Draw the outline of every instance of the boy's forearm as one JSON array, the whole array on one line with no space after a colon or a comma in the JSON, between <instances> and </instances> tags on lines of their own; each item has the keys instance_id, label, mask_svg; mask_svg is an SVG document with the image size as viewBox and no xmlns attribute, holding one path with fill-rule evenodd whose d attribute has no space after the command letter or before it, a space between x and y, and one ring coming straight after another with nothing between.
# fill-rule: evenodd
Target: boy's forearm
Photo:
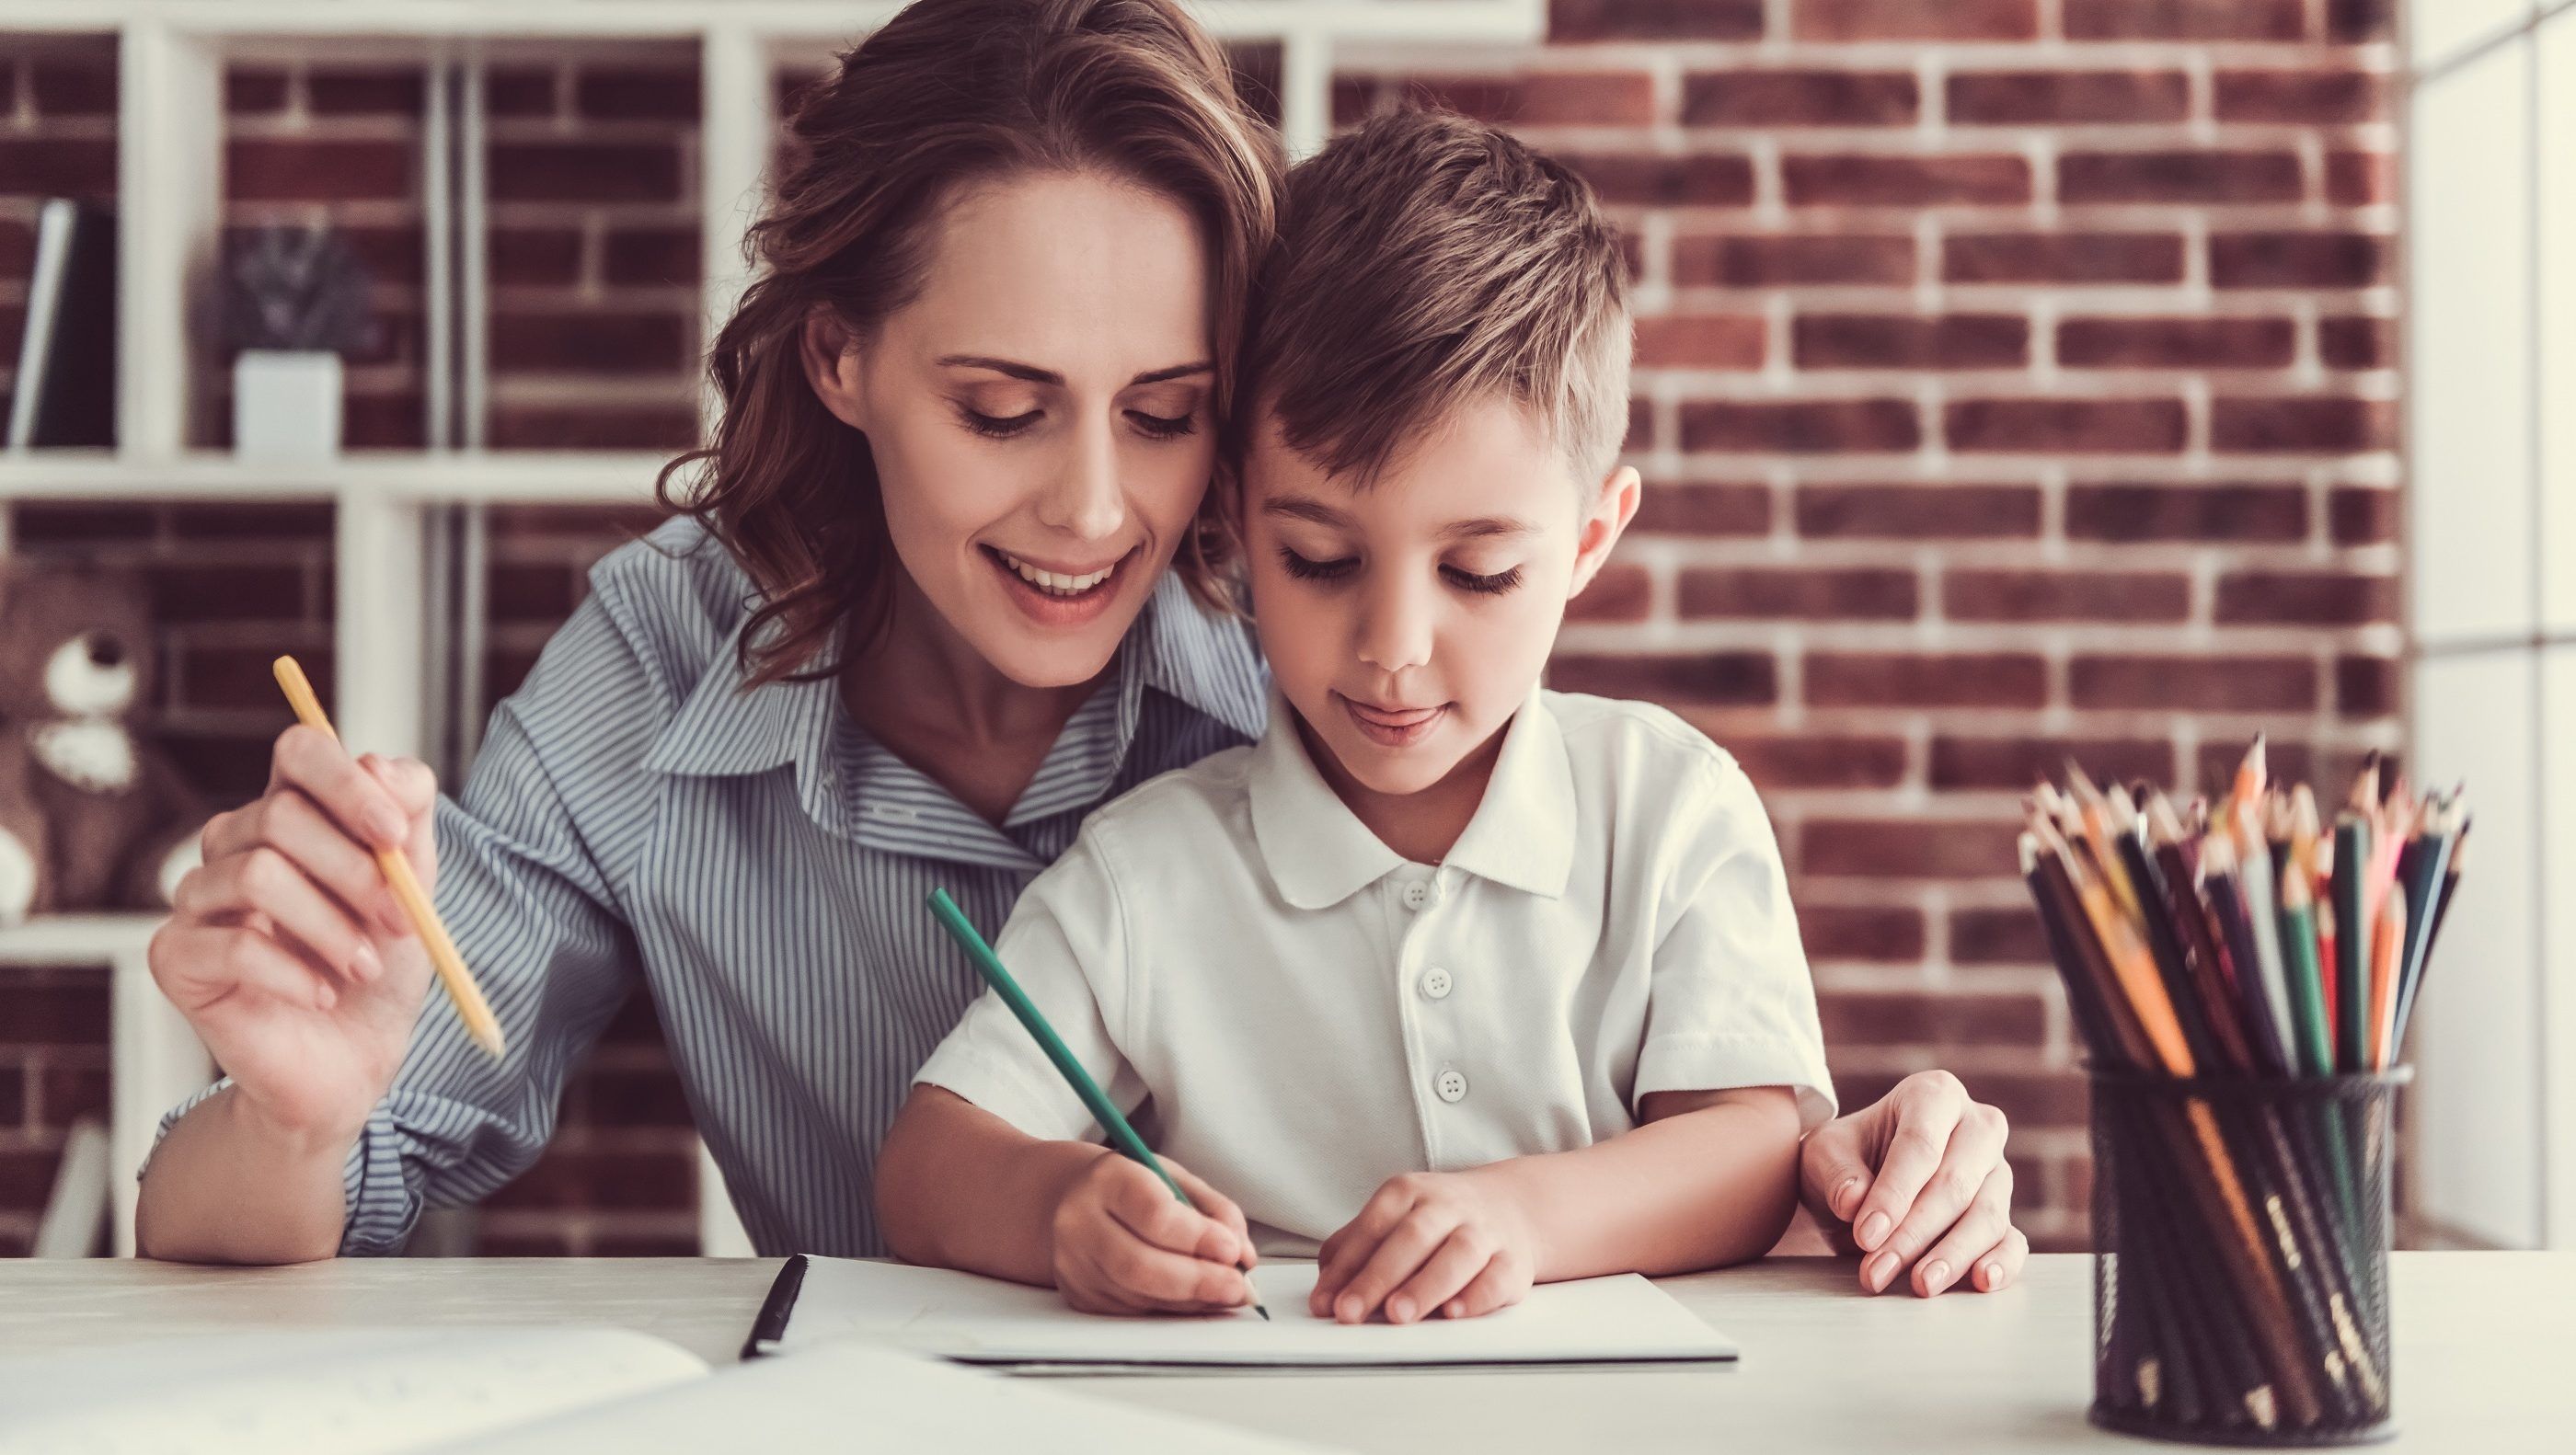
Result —
<instances>
[{"instance_id":1,"label":"boy's forearm","mask_svg":"<svg viewBox=\"0 0 2576 1455\"><path fill-rule=\"evenodd\" d=\"M306 1135L291 1133L267 1123L251 1110L237 1088L227 1088L195 1106L172 1127L153 1153L137 1199L137 1246L142 1256L182 1261L263 1264L309 1261L337 1254L345 1223L344 1168L358 1132Z\"/></svg>"},{"instance_id":2,"label":"boy's forearm","mask_svg":"<svg viewBox=\"0 0 2576 1455\"><path fill-rule=\"evenodd\" d=\"M1054 1285L1052 1215L1069 1187L1097 1157L1113 1154L1096 1144L1035 1139L951 1092L928 1084L916 1088L886 1137L875 1173L879 1219L891 1250L908 1262L956 1268L1040 1286Z\"/></svg>"},{"instance_id":3,"label":"boy's forearm","mask_svg":"<svg viewBox=\"0 0 2576 1455\"><path fill-rule=\"evenodd\" d=\"M1627 1272L1666 1276L1758 1258L1776 1243L1795 1210L1799 1145L1795 1095L1783 1087L1685 1095L1680 1109L1591 1147L1494 1163L1471 1174L1498 1180L1526 1212L1538 1241L1538 1282Z\"/></svg>"}]
</instances>

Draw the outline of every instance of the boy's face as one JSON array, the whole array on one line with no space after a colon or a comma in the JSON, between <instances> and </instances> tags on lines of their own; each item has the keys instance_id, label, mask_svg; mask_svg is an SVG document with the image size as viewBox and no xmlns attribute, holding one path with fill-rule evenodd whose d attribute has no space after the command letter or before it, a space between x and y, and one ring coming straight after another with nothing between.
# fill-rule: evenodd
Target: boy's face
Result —
<instances>
[{"instance_id":1,"label":"boy's face","mask_svg":"<svg viewBox=\"0 0 2576 1455\"><path fill-rule=\"evenodd\" d=\"M1519 406L1499 398L1470 404L1401 455L1365 490L1328 475L1282 442L1266 410L1259 419L1244 466L1245 541L1256 626L1279 688L1335 763L1319 763L1328 777L1387 795L1414 794L1439 783L1510 720L1538 679L1570 598L1591 580L1639 503L1637 474L1623 466L1606 481L1576 481L1563 453Z\"/></svg>"}]
</instances>

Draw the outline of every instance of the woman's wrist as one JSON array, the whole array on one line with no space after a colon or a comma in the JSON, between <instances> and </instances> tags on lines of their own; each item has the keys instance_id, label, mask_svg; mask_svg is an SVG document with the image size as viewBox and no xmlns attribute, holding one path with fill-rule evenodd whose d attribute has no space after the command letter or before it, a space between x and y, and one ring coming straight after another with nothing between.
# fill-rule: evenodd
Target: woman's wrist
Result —
<instances>
[{"instance_id":1,"label":"woman's wrist","mask_svg":"<svg viewBox=\"0 0 2576 1455\"><path fill-rule=\"evenodd\" d=\"M313 1121L281 1117L268 1105L237 1083L218 1096L235 1134L248 1142L250 1146L297 1165L318 1160L342 1161L363 1131L373 1105L358 1108L354 1117L344 1114Z\"/></svg>"}]
</instances>

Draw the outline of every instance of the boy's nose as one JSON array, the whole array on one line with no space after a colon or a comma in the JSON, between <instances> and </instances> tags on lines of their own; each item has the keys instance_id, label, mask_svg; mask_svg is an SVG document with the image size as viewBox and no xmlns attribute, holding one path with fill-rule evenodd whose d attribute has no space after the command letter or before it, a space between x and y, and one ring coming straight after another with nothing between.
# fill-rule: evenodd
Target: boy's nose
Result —
<instances>
[{"instance_id":1,"label":"boy's nose","mask_svg":"<svg viewBox=\"0 0 2576 1455\"><path fill-rule=\"evenodd\" d=\"M1432 639L1430 605L1400 585L1390 585L1371 593L1364 605L1358 640L1359 660L1389 675L1428 664Z\"/></svg>"}]
</instances>

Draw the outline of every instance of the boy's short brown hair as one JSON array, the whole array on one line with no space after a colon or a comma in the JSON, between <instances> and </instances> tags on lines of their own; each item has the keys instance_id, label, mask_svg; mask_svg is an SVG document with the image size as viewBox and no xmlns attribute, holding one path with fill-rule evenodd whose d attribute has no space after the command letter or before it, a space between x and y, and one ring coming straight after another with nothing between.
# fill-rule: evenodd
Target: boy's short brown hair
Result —
<instances>
[{"instance_id":1,"label":"boy's short brown hair","mask_svg":"<svg viewBox=\"0 0 2576 1455\"><path fill-rule=\"evenodd\" d=\"M1584 485L1597 484L1614 465L1628 424L1627 380L1632 338L1622 247L1588 185L1567 168L1498 129L1444 112L1409 108L1380 115L1334 141L1290 172L1277 238L1255 288L1243 371L1236 459L1266 411L1288 446L1327 472L1367 484L1417 436L1477 399L1498 394L1526 409L1556 443Z\"/></svg>"}]
</instances>

